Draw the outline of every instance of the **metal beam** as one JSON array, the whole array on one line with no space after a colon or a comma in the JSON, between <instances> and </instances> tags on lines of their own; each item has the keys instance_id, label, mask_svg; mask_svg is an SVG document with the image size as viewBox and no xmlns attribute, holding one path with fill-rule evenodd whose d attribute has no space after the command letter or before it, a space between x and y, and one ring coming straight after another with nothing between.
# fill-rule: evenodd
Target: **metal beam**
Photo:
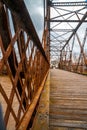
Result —
<instances>
[{"instance_id":1,"label":"metal beam","mask_svg":"<svg viewBox=\"0 0 87 130\"><path fill-rule=\"evenodd\" d=\"M49 6L53 7L54 6L67 6L65 7L72 6L87 6L87 2L81 1L83 2L49 2Z\"/></svg>"},{"instance_id":2,"label":"metal beam","mask_svg":"<svg viewBox=\"0 0 87 130\"><path fill-rule=\"evenodd\" d=\"M51 27L50 31L59 32L71 32L75 30L73 29L52 29Z\"/></svg>"},{"instance_id":3,"label":"metal beam","mask_svg":"<svg viewBox=\"0 0 87 130\"><path fill-rule=\"evenodd\" d=\"M25 114L21 120L18 126L17 125L17 130L27 130L27 128L31 119L33 113L37 104L39 99L44 86L46 79L48 75L48 71L45 76L41 85L35 95L34 99L32 101L31 106L30 104Z\"/></svg>"},{"instance_id":4,"label":"metal beam","mask_svg":"<svg viewBox=\"0 0 87 130\"><path fill-rule=\"evenodd\" d=\"M21 27L22 28L29 34L36 45L48 63L48 60L45 54L44 49L43 49L40 41L35 29L31 19L28 11L23 0L13 0L9 1L7 0L3 0L3 1L6 5L12 12L12 13L16 15L18 21L20 21L20 25Z\"/></svg>"},{"instance_id":5,"label":"metal beam","mask_svg":"<svg viewBox=\"0 0 87 130\"><path fill-rule=\"evenodd\" d=\"M70 36L66 43L63 47L62 49L62 51L65 47L69 42L73 36L77 31L83 22L87 17L87 12L86 12L81 20L80 24L79 22L78 24Z\"/></svg>"},{"instance_id":6,"label":"metal beam","mask_svg":"<svg viewBox=\"0 0 87 130\"><path fill-rule=\"evenodd\" d=\"M50 22L81 22L81 20L51 20L50 18ZM82 21L85 22L87 22L87 20Z\"/></svg>"}]
</instances>

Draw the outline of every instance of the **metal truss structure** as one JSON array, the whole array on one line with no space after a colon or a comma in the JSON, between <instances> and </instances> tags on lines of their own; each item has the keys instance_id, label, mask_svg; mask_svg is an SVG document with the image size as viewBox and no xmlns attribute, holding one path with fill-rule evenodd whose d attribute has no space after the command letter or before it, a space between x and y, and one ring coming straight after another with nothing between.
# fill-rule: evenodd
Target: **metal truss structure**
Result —
<instances>
[{"instance_id":1,"label":"metal truss structure","mask_svg":"<svg viewBox=\"0 0 87 130\"><path fill-rule=\"evenodd\" d=\"M59 68L72 71L76 71L80 72L83 71L84 67L86 69L87 64L86 60L87 50L87 28L86 30L87 24L87 2L83 1L73 2L72 1L68 2L60 2L59 0L55 2L56 1L52 0L48 1L48 11L47 15L46 20L48 23L49 36L50 44L50 54L51 64L54 65L56 65L55 64L59 66Z\"/></svg>"},{"instance_id":2,"label":"metal truss structure","mask_svg":"<svg viewBox=\"0 0 87 130\"><path fill-rule=\"evenodd\" d=\"M0 128L3 129L4 130L4 128L2 128L1 118L2 114L1 111L1 107L2 105L4 121L3 125L7 128L6 129L13 130L11 129L20 130L24 130L29 129L33 126L32 125L36 112L37 106L47 75L49 68L49 60L48 55L46 51L46 45L47 45L45 37L46 37L46 33L45 31L43 35L43 39L42 44L40 41L37 34L29 13L27 9L23 0L13 0L9 1L5 0L1 0L3 1L0 1L0 123Z\"/></svg>"},{"instance_id":3,"label":"metal truss structure","mask_svg":"<svg viewBox=\"0 0 87 130\"><path fill-rule=\"evenodd\" d=\"M83 73L87 71L87 27L86 29L87 23L87 3L83 1L84 2L62 2L51 0L44 0L44 16L45 20L44 25L44 30L42 39L41 43L32 21L29 13L23 0L1 0L0 3L0 119L2 118L1 105L3 109L3 116L6 129L10 129L23 130L31 129L36 113L40 97L49 71L50 65L50 60L53 65L57 65L61 69L77 72Z\"/></svg>"}]
</instances>

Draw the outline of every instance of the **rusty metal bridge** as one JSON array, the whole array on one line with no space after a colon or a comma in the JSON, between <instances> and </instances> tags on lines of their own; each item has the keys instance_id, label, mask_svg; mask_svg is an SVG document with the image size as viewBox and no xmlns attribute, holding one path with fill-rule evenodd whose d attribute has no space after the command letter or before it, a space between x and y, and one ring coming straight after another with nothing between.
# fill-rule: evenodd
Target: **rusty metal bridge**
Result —
<instances>
[{"instance_id":1,"label":"rusty metal bridge","mask_svg":"<svg viewBox=\"0 0 87 130\"><path fill-rule=\"evenodd\" d=\"M0 0L0 110L2 106L0 114L0 130L37 130L85 130L87 129L87 66L87 2L78 0L79 1L70 0L72 1L60 0L44 0L43 4L44 6L44 30L41 42L39 38L33 23L31 19L30 13L25 5L25 1L21 0ZM50 72L50 68L52 69Z\"/></svg>"}]
</instances>

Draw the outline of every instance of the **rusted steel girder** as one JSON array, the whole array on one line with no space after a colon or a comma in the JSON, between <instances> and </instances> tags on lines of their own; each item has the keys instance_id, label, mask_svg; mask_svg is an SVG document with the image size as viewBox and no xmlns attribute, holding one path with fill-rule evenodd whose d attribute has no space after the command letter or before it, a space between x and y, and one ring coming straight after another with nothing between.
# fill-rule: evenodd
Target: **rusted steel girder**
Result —
<instances>
[{"instance_id":1,"label":"rusted steel girder","mask_svg":"<svg viewBox=\"0 0 87 130\"><path fill-rule=\"evenodd\" d=\"M0 4L0 33L4 47L5 51L6 51L8 47L11 42L12 38L11 40L11 34L9 29L9 25L8 22L10 22L6 19L8 19L3 6L1 2ZM13 76L14 78L16 74L15 64L14 66L13 62L14 64L14 57L12 51L8 59L8 61L11 71L11 72ZM5 116L5 125L7 125L10 111L9 107L8 105L7 110ZM17 85L17 87L20 97L22 93L22 87L19 80L18 80ZM14 92L14 88L11 93L11 98L10 103L11 105L13 100L14 94L13 95ZM25 100L23 100L23 104L25 108L26 105ZM17 61L16 57L15 56L16 63L18 66ZM11 50L10 48L10 50L9 53Z\"/></svg>"},{"instance_id":2,"label":"rusted steel girder","mask_svg":"<svg viewBox=\"0 0 87 130\"><path fill-rule=\"evenodd\" d=\"M0 19L1 17L0 22L0 34L2 38L2 41L4 45L4 49L6 50L7 49L9 44L11 41L11 37L8 23L7 18L3 5L0 3ZM11 63L14 63L13 58L14 60L13 55L13 54L12 52L8 59L9 64L12 72L13 77L15 77L15 74L16 72L14 64ZM20 95L21 95L21 91L22 91L21 87L18 87ZM18 83L18 86L20 86L20 83ZM5 38L5 36L6 36L6 37ZM17 63L17 62L16 61L16 63Z\"/></svg>"},{"instance_id":3,"label":"rusted steel girder","mask_svg":"<svg viewBox=\"0 0 87 130\"><path fill-rule=\"evenodd\" d=\"M21 22L19 24L31 37L38 48L41 52L44 57L48 63L49 63L44 51L44 49L43 49L40 41L36 32L35 28L34 27L28 11L23 0L10 0L12 1L7 0L3 0L3 1L12 12L12 13L16 15L18 22Z\"/></svg>"},{"instance_id":4,"label":"rusted steel girder","mask_svg":"<svg viewBox=\"0 0 87 130\"><path fill-rule=\"evenodd\" d=\"M17 130L26 130L28 126L31 119L33 113L37 104L42 91L47 77L48 76L48 72L47 72L44 78L42 83L37 92L35 95L34 99L33 99L32 103L27 110L27 111L24 115L19 124L17 128Z\"/></svg>"},{"instance_id":5,"label":"rusted steel girder","mask_svg":"<svg viewBox=\"0 0 87 130\"><path fill-rule=\"evenodd\" d=\"M66 43L66 44L63 46L62 51L65 47L69 42L73 36L77 31L81 25L87 17L87 12L86 12L81 20L82 21L78 23L78 24L70 36Z\"/></svg>"},{"instance_id":6,"label":"rusted steel girder","mask_svg":"<svg viewBox=\"0 0 87 130\"><path fill-rule=\"evenodd\" d=\"M21 117L24 121L26 119L25 112L26 114L28 109L28 107L31 111L32 105L33 107L32 111L27 112L31 112L26 123L25 121L25 127L29 127L30 128L33 122L37 106L37 102L39 102L39 97L41 93L42 87L41 85L45 76L46 76L47 72L49 69L49 63L45 54L45 49L44 49L47 43L45 37L44 38L43 49L41 44L34 28L34 27L27 10L22 0L17 1L11 0L13 1L4 0L2 3L0 0L0 47L2 56L0 60L0 72L2 72L5 65L9 81L10 86L9 88L11 92L8 97L7 92L6 94L5 90L7 87L7 83L5 88L0 78L0 86L1 90L0 90L2 98L3 98L6 105L7 105L4 118L6 126L10 127L9 123L12 116L13 120L14 118L13 123L15 130L19 125L21 121ZM13 33L11 29L15 29L14 30L14 35L13 37ZM17 110L15 112L15 106L13 105L17 105L16 106ZM12 20L12 24L10 23L10 19ZM15 104L15 98L17 102L17 104ZM3 107L4 109L4 103L2 103ZM36 96L36 94L38 96L38 100ZM13 28L11 26L13 23ZM39 90L39 94L37 94L38 92ZM20 74L22 73L23 75Z\"/></svg>"}]
</instances>

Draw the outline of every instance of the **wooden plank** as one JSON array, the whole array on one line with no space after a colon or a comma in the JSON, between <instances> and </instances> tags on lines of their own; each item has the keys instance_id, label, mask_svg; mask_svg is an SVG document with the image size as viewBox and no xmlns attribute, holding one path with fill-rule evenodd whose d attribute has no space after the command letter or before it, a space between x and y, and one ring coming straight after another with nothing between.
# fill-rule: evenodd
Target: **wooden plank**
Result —
<instances>
[{"instance_id":1,"label":"wooden plank","mask_svg":"<svg viewBox=\"0 0 87 130\"><path fill-rule=\"evenodd\" d=\"M54 129L62 130L63 127L66 130L70 129L71 130L76 130L77 128L82 129L87 129L87 77L77 74L64 71L55 69L51 70L51 81L50 98L50 122L50 129L56 130Z\"/></svg>"},{"instance_id":2,"label":"wooden plank","mask_svg":"<svg viewBox=\"0 0 87 130\"><path fill-rule=\"evenodd\" d=\"M87 122L79 121L74 120L76 121L74 121L70 120L72 121L68 120L50 120L50 127L51 125L55 127L60 127L73 128L78 128L87 129Z\"/></svg>"}]
</instances>

